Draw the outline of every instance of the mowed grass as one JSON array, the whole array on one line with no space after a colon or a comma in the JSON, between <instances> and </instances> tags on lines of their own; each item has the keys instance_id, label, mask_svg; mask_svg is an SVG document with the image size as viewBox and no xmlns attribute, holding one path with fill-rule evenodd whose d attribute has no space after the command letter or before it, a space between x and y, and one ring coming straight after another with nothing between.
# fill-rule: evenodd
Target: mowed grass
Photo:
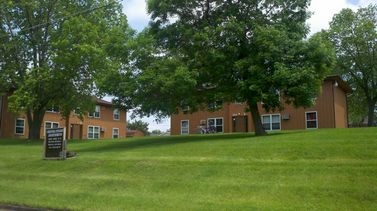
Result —
<instances>
[{"instance_id":1,"label":"mowed grass","mask_svg":"<svg viewBox=\"0 0 377 211\"><path fill-rule=\"evenodd\" d=\"M263 137L256 137L251 134L204 135L172 137L153 137L136 139L93 141L72 141L68 143L68 150L78 152L78 157L62 161L42 160L42 142L27 142L23 140L0 140L0 204L19 204L33 207L76 210L377 210L377 128L362 128L358 129L341 129L283 132Z\"/></svg>"}]
</instances>

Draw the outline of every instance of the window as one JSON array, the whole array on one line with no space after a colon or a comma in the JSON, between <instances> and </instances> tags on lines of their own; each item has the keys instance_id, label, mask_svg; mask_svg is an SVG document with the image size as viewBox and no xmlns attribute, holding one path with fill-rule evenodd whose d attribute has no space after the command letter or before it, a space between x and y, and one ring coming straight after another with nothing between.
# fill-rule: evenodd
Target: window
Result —
<instances>
[{"instance_id":1,"label":"window","mask_svg":"<svg viewBox=\"0 0 377 211\"><path fill-rule=\"evenodd\" d=\"M47 112L58 113L59 111L59 107L55 106L53 106L51 107L46 110Z\"/></svg>"},{"instance_id":2,"label":"window","mask_svg":"<svg viewBox=\"0 0 377 211\"><path fill-rule=\"evenodd\" d=\"M88 126L88 139L98 139L100 136L100 127L98 126Z\"/></svg>"},{"instance_id":3,"label":"window","mask_svg":"<svg viewBox=\"0 0 377 211\"><path fill-rule=\"evenodd\" d=\"M224 103L220 100L216 101L215 101L208 104L208 110L217 110L222 108L223 104Z\"/></svg>"},{"instance_id":4,"label":"window","mask_svg":"<svg viewBox=\"0 0 377 211\"><path fill-rule=\"evenodd\" d=\"M25 119L18 118L16 119L15 128L15 134L19 135L23 135L24 134L25 124Z\"/></svg>"},{"instance_id":5,"label":"window","mask_svg":"<svg viewBox=\"0 0 377 211\"><path fill-rule=\"evenodd\" d=\"M305 113L306 121L306 128L309 129L314 129L318 128L318 121L317 112L315 111L313 112L307 112Z\"/></svg>"},{"instance_id":6,"label":"window","mask_svg":"<svg viewBox=\"0 0 377 211\"><path fill-rule=\"evenodd\" d=\"M100 118L100 109L101 109L99 105L96 105L95 110L93 113L89 113L88 117L89 115L89 117Z\"/></svg>"},{"instance_id":7,"label":"window","mask_svg":"<svg viewBox=\"0 0 377 211\"><path fill-rule=\"evenodd\" d=\"M45 132L47 128L48 129L57 128L59 127L59 123L58 122L54 122L46 121L45 124Z\"/></svg>"},{"instance_id":8,"label":"window","mask_svg":"<svg viewBox=\"0 0 377 211\"><path fill-rule=\"evenodd\" d=\"M119 138L119 128L113 128L113 130L112 137L115 138Z\"/></svg>"},{"instance_id":9,"label":"window","mask_svg":"<svg viewBox=\"0 0 377 211\"><path fill-rule=\"evenodd\" d=\"M74 114L76 115L80 115L81 114L81 110L80 107L76 107L78 108L74 109Z\"/></svg>"},{"instance_id":10,"label":"window","mask_svg":"<svg viewBox=\"0 0 377 211\"><path fill-rule=\"evenodd\" d=\"M59 123L57 122L45 122L45 129L58 128L59 127Z\"/></svg>"},{"instance_id":11,"label":"window","mask_svg":"<svg viewBox=\"0 0 377 211\"><path fill-rule=\"evenodd\" d=\"M208 122L208 126L209 132L214 132L219 133L223 132L223 118L209 118L207 122Z\"/></svg>"},{"instance_id":12,"label":"window","mask_svg":"<svg viewBox=\"0 0 377 211\"><path fill-rule=\"evenodd\" d=\"M187 134L189 134L189 120L182 120L181 123L181 133L182 135Z\"/></svg>"},{"instance_id":13,"label":"window","mask_svg":"<svg viewBox=\"0 0 377 211\"><path fill-rule=\"evenodd\" d=\"M57 122L52 122L46 121L45 124L45 129L58 128L59 127L59 123Z\"/></svg>"},{"instance_id":14,"label":"window","mask_svg":"<svg viewBox=\"0 0 377 211\"><path fill-rule=\"evenodd\" d=\"M273 114L271 115L263 115L262 118L262 124L264 129L267 130L271 131L274 130L281 130L281 121L280 114Z\"/></svg>"},{"instance_id":15,"label":"window","mask_svg":"<svg viewBox=\"0 0 377 211\"><path fill-rule=\"evenodd\" d=\"M114 109L113 114L113 119L116 120L120 120L120 110L118 109Z\"/></svg>"}]
</instances>

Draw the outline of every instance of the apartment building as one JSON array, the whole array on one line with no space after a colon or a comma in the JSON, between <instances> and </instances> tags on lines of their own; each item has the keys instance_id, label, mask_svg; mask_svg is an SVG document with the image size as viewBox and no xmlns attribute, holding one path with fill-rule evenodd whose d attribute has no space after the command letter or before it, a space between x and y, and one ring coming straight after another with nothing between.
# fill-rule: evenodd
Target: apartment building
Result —
<instances>
[{"instance_id":1,"label":"apartment building","mask_svg":"<svg viewBox=\"0 0 377 211\"><path fill-rule=\"evenodd\" d=\"M315 105L309 108L296 108L290 105L285 105L283 111L267 112L263 109L260 103L259 108L262 123L266 131L292 130L305 129L330 128L347 128L348 126L347 94L352 91L351 87L347 84L338 76L329 76L324 81L322 85L322 91L315 100ZM178 135L208 133L254 132L254 126L250 112L245 112L247 104L241 103L229 103L223 103L221 109L213 112L204 110L193 113L186 111L181 111L177 114L171 115L171 135Z\"/></svg>"},{"instance_id":2,"label":"apartment building","mask_svg":"<svg viewBox=\"0 0 377 211\"><path fill-rule=\"evenodd\" d=\"M68 127L66 130L69 139L101 139L124 138L126 137L126 111L114 107L112 103L104 100L96 99L95 111L84 116L85 117L81 120L76 112L72 112L68 120ZM0 98L0 138L16 138L27 139L29 131L26 114L15 114L9 111L7 97L2 95ZM46 128L66 127L67 121L61 117L59 111L55 108L51 108L46 111L40 130L41 138L42 140L45 136L44 132Z\"/></svg>"}]
</instances>

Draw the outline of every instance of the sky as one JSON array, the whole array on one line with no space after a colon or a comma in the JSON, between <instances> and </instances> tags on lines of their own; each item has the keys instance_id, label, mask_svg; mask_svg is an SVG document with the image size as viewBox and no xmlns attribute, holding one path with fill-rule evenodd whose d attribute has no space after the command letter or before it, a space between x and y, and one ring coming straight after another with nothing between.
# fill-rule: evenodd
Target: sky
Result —
<instances>
[{"instance_id":1,"label":"sky","mask_svg":"<svg viewBox=\"0 0 377 211\"><path fill-rule=\"evenodd\" d=\"M344 8L350 8L356 10L361 7L365 7L368 5L373 3L376 4L376 0L312 0L310 5L309 10L313 13L311 17L307 22L311 29L310 34L314 34L322 29L328 29L329 23L334 15L340 12ZM148 25L149 17L146 11L146 0L123 0L123 12L127 15L128 21L131 27L136 30L140 32L144 27ZM154 116L149 118L143 118L142 120L149 123L149 131L157 130L165 131L170 128L170 119L166 119L159 123L156 122ZM133 120L129 118L129 121L133 121Z\"/></svg>"}]
</instances>

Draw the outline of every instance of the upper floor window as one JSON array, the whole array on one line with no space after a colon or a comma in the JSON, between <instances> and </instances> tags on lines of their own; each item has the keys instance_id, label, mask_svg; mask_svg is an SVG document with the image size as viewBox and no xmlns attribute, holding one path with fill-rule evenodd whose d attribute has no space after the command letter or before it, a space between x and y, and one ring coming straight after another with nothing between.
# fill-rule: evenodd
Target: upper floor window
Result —
<instances>
[{"instance_id":1,"label":"upper floor window","mask_svg":"<svg viewBox=\"0 0 377 211\"><path fill-rule=\"evenodd\" d=\"M217 110L222 108L223 104L224 103L220 100L216 101L215 101L208 104L208 110Z\"/></svg>"},{"instance_id":2,"label":"upper floor window","mask_svg":"<svg viewBox=\"0 0 377 211\"><path fill-rule=\"evenodd\" d=\"M17 118L15 124L15 134L20 135L24 135L25 127L25 119L19 118Z\"/></svg>"},{"instance_id":3,"label":"upper floor window","mask_svg":"<svg viewBox=\"0 0 377 211\"><path fill-rule=\"evenodd\" d=\"M317 112L315 111L311 111L313 112L306 112L305 114L306 128L309 129L314 129L318 128L318 119Z\"/></svg>"},{"instance_id":4,"label":"upper floor window","mask_svg":"<svg viewBox=\"0 0 377 211\"><path fill-rule=\"evenodd\" d=\"M81 114L81 110L80 107L78 107L74 109L74 114L76 115L80 115Z\"/></svg>"},{"instance_id":5,"label":"upper floor window","mask_svg":"<svg viewBox=\"0 0 377 211\"><path fill-rule=\"evenodd\" d=\"M118 109L114 109L113 114L113 119L116 120L120 120L120 110Z\"/></svg>"},{"instance_id":6,"label":"upper floor window","mask_svg":"<svg viewBox=\"0 0 377 211\"><path fill-rule=\"evenodd\" d=\"M262 124L264 129L267 130L280 130L281 128L281 121L280 114L274 114L270 115L263 115L262 118Z\"/></svg>"},{"instance_id":7,"label":"upper floor window","mask_svg":"<svg viewBox=\"0 0 377 211\"><path fill-rule=\"evenodd\" d=\"M89 117L100 118L100 113L101 107L98 105L96 105L95 110L93 113L89 113L88 115Z\"/></svg>"},{"instance_id":8,"label":"upper floor window","mask_svg":"<svg viewBox=\"0 0 377 211\"><path fill-rule=\"evenodd\" d=\"M53 106L49 108L48 107L46 111L49 112L57 113L61 110L58 109L60 108L56 106Z\"/></svg>"}]
</instances>

